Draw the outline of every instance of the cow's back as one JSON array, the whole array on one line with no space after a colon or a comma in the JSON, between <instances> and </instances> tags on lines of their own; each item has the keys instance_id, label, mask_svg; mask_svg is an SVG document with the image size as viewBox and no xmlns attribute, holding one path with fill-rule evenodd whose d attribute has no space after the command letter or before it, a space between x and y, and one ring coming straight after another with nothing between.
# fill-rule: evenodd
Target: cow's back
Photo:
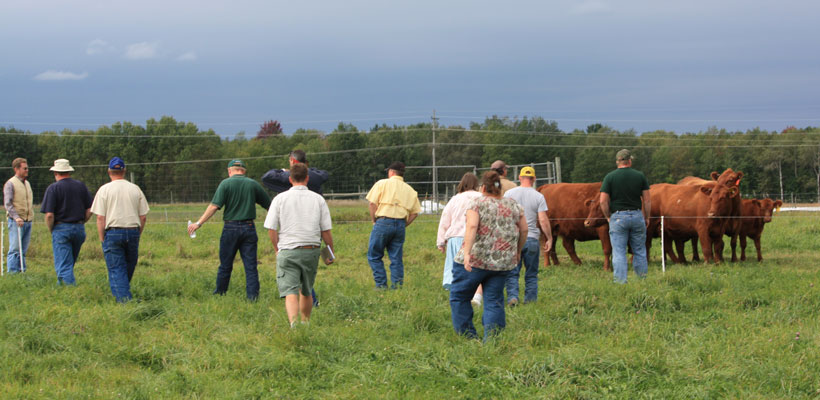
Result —
<instances>
[{"instance_id":1,"label":"cow's back","mask_svg":"<svg viewBox=\"0 0 820 400\"><path fill-rule=\"evenodd\" d=\"M558 229L554 229L554 233L566 238L568 237L577 240L587 240L598 239L595 229L584 227L584 221L588 214L588 210L585 204L586 200L599 196L601 183L562 183L541 185L537 190L544 195L548 206L548 216L553 226L557 225Z\"/></svg>"}]
</instances>

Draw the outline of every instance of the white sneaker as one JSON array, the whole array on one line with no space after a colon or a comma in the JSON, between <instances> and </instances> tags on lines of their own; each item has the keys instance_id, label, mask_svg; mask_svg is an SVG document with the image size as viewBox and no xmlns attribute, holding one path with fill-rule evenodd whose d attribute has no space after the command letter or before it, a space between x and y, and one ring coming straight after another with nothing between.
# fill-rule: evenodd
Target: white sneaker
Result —
<instances>
[{"instance_id":1,"label":"white sneaker","mask_svg":"<svg viewBox=\"0 0 820 400\"><path fill-rule=\"evenodd\" d=\"M471 304L477 307L480 307L482 304L483 296L481 295L476 295L472 298L471 303Z\"/></svg>"}]
</instances>

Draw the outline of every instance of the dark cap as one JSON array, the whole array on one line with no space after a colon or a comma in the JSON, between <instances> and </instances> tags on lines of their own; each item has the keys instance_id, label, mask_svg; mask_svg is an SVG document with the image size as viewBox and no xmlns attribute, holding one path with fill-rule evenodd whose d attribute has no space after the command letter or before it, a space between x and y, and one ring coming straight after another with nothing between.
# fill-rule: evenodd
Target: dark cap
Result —
<instances>
[{"instance_id":1,"label":"dark cap","mask_svg":"<svg viewBox=\"0 0 820 400\"><path fill-rule=\"evenodd\" d=\"M117 170L117 171L126 169L125 168L125 164L123 160L119 157L115 156L109 162L108 169L111 170Z\"/></svg>"},{"instance_id":2,"label":"dark cap","mask_svg":"<svg viewBox=\"0 0 820 400\"><path fill-rule=\"evenodd\" d=\"M246 169L246 165L245 164L242 160L238 159L234 159L230 161L229 162L227 166L228 168L235 167L239 167L245 169Z\"/></svg>"},{"instance_id":3,"label":"dark cap","mask_svg":"<svg viewBox=\"0 0 820 400\"><path fill-rule=\"evenodd\" d=\"M631 153L630 151L626 149L621 149L623 150L618 151L616 155L616 161L620 161L631 160L632 158Z\"/></svg>"},{"instance_id":4,"label":"dark cap","mask_svg":"<svg viewBox=\"0 0 820 400\"><path fill-rule=\"evenodd\" d=\"M405 164L399 161L394 161L396 162L391 163L386 170L393 170L398 171L403 173L405 170Z\"/></svg>"}]
</instances>

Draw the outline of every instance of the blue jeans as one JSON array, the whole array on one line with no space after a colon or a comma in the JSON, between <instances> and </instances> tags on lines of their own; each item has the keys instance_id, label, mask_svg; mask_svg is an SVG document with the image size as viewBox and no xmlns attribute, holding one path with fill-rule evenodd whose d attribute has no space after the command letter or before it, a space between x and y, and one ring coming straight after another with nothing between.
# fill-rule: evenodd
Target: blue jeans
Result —
<instances>
[{"instance_id":1,"label":"blue jeans","mask_svg":"<svg viewBox=\"0 0 820 400\"><path fill-rule=\"evenodd\" d=\"M484 327L484 340L506 327L504 296L503 290L509 271L493 271L475 268L468 272L461 263L453 263L453 282L450 292L450 302L453 326L456 333L473 338L478 338L473 321L473 309L470 301L479 285L483 285L483 310L482 323Z\"/></svg>"},{"instance_id":2,"label":"blue jeans","mask_svg":"<svg viewBox=\"0 0 820 400\"><path fill-rule=\"evenodd\" d=\"M254 223L250 221L225 221L220 241L219 253L220 261L216 281L216 287L214 294L224 295L228 290L235 257L238 250L243 262L246 280L246 295L249 300L257 300L260 288L257 265L257 250L258 238Z\"/></svg>"},{"instance_id":3,"label":"blue jeans","mask_svg":"<svg viewBox=\"0 0 820 400\"><path fill-rule=\"evenodd\" d=\"M102 244L103 252L107 267L110 287L113 295L117 302L123 303L129 301L132 297L130 290L130 284L138 259L138 255L140 235L139 228L130 228L126 229L114 228L110 228L105 232L105 236Z\"/></svg>"},{"instance_id":4,"label":"blue jeans","mask_svg":"<svg viewBox=\"0 0 820 400\"><path fill-rule=\"evenodd\" d=\"M7 259L7 271L10 273L17 273L21 271L21 254L20 247L18 243L18 228L17 224L13 219L9 218L8 221L9 243L9 249ZM25 257L30 243L31 229L32 221L24 222L23 227L19 227L19 234L22 246L22 254L24 266L28 267Z\"/></svg>"},{"instance_id":5,"label":"blue jeans","mask_svg":"<svg viewBox=\"0 0 820 400\"><path fill-rule=\"evenodd\" d=\"M508 276L506 284L507 294L508 300L519 298L519 277L522 264L526 267L525 276L525 283L524 302L532 302L537 300L539 258L540 250L539 239L528 237L522 250L521 257L515 269L511 270Z\"/></svg>"},{"instance_id":6,"label":"blue jeans","mask_svg":"<svg viewBox=\"0 0 820 400\"><path fill-rule=\"evenodd\" d=\"M403 283L404 270L403 267L403 245L405 237L405 232L406 222L402 219L378 219L374 225L370 237L367 258L373 273L375 284L377 288L387 288L387 278L383 260L385 247L391 262L390 267L392 287L395 288L400 287Z\"/></svg>"},{"instance_id":7,"label":"blue jeans","mask_svg":"<svg viewBox=\"0 0 820 400\"><path fill-rule=\"evenodd\" d=\"M613 259L614 281L618 283L626 283L628 266L627 257L627 243L631 246L633 253L633 268L636 275L640 278L645 278L647 274L648 269L645 244L646 242L646 229L645 220L640 210L631 210L629 211L619 211L612 214L610 219L609 228L610 239L613 247Z\"/></svg>"},{"instance_id":8,"label":"blue jeans","mask_svg":"<svg viewBox=\"0 0 820 400\"><path fill-rule=\"evenodd\" d=\"M453 281L453 271L454 258L463 245L463 237L452 237L447 240L445 252L445 261L443 273L443 285L451 285Z\"/></svg>"},{"instance_id":9,"label":"blue jeans","mask_svg":"<svg viewBox=\"0 0 820 400\"><path fill-rule=\"evenodd\" d=\"M68 285L73 285L76 283L74 273L74 267L82 245L86 238L86 233L84 224L61 223L54 226L52 233L52 241L54 264L58 282Z\"/></svg>"}]
</instances>

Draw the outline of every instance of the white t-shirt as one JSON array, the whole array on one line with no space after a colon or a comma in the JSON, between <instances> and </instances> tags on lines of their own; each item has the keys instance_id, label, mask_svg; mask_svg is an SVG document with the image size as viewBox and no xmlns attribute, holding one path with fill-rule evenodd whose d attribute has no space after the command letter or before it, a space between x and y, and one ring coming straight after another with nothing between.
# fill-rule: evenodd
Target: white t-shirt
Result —
<instances>
[{"instance_id":1,"label":"white t-shirt","mask_svg":"<svg viewBox=\"0 0 820 400\"><path fill-rule=\"evenodd\" d=\"M119 179L110 182L100 187L96 194L91 207L91 212L99 216L105 216L105 230L111 227L124 228L134 228L140 226L140 222L139 217L147 214L149 210L149 206L143 193L139 187L124 179Z\"/></svg>"},{"instance_id":2,"label":"white t-shirt","mask_svg":"<svg viewBox=\"0 0 820 400\"><path fill-rule=\"evenodd\" d=\"M279 236L278 249L294 249L301 246L313 245L317 246L321 244L321 232L331 230L331 218L327 204L322 196L309 190L306 186L298 185L274 197L264 223L264 228L276 230Z\"/></svg>"},{"instance_id":3,"label":"white t-shirt","mask_svg":"<svg viewBox=\"0 0 820 400\"><path fill-rule=\"evenodd\" d=\"M527 237L538 239L540 235L540 231L538 227L538 213L547 211L548 207L544 196L532 187L517 187L507 191L504 195L505 198L511 198L521 205L524 210L526 219L528 226L528 233Z\"/></svg>"}]
</instances>

